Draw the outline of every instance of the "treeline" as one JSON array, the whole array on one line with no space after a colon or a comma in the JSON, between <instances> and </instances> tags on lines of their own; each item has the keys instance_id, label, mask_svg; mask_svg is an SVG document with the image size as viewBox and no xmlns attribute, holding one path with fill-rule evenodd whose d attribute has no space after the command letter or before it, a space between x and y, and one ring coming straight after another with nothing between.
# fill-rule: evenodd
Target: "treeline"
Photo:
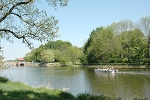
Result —
<instances>
[{"instance_id":1,"label":"treeline","mask_svg":"<svg viewBox=\"0 0 150 100\"><path fill-rule=\"evenodd\" d=\"M42 62L60 62L63 66L64 64L65 66L66 62L71 62L75 65L78 61L82 64L111 64L117 63L118 64L134 64L139 65L143 64L145 65L150 63L149 59L150 57L150 17L146 16L139 19L140 20L134 23L130 20L124 20L116 23L112 23L112 24L106 27L99 27L93 30L90 35L86 42L82 48L79 48L74 46L69 42L58 40L49 42L44 45L43 45L38 48L31 51L30 53L26 54L25 59L28 61L32 61L34 60Z\"/></svg>"},{"instance_id":2,"label":"treeline","mask_svg":"<svg viewBox=\"0 0 150 100\"><path fill-rule=\"evenodd\" d=\"M134 23L132 21L128 20L124 20L117 23L113 23L110 25L106 27L101 27L97 28L91 32L90 36L86 43L85 42L83 53L84 51L84 58L83 56L81 60L83 64L96 63L102 63L100 64L107 63L119 63L124 64L122 63L129 64L138 64L136 65L144 64L148 64L150 56L149 57L150 45L150 17L148 16L144 17L142 17L138 22Z\"/></svg>"},{"instance_id":3,"label":"treeline","mask_svg":"<svg viewBox=\"0 0 150 100\"><path fill-rule=\"evenodd\" d=\"M80 61L80 58L83 53L81 49L75 46L72 46L72 45L70 42L58 40L56 41L51 41L47 43L44 45L42 45L36 49L34 49L30 52L25 55L25 60L31 62L31 61L38 62L48 63L51 62L59 62L62 66L66 66L67 64L67 62L72 62L73 65Z\"/></svg>"}]
</instances>

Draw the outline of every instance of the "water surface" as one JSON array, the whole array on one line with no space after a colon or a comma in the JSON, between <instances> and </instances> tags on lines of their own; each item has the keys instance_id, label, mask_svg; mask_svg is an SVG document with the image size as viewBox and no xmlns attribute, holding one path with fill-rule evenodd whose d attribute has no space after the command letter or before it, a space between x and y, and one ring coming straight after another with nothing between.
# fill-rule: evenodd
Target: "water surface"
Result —
<instances>
[{"instance_id":1,"label":"water surface","mask_svg":"<svg viewBox=\"0 0 150 100\"><path fill-rule=\"evenodd\" d=\"M120 97L124 99L129 99L135 96L139 96L143 97L150 98L149 94L150 92L150 73L149 69L144 70L138 69L133 69L135 70L130 69L126 70L128 69L119 70L119 73L115 74L111 74L95 72L93 68L73 68L68 67L64 68L58 67L22 67L18 68L10 68L1 72L0 73L1 76L5 76L12 80L13 81L21 81L31 86L37 87L42 86L49 88L56 89L62 89L72 93L72 94L76 95L80 93L84 93L86 92L97 95L102 94L112 97Z\"/></svg>"}]
</instances>

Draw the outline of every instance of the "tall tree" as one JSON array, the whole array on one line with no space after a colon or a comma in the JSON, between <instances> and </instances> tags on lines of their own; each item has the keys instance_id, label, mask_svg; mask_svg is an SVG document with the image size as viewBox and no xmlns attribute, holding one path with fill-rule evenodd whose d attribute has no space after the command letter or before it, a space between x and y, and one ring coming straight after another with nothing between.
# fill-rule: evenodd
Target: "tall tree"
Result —
<instances>
[{"instance_id":1,"label":"tall tree","mask_svg":"<svg viewBox=\"0 0 150 100\"><path fill-rule=\"evenodd\" d=\"M31 52L27 52L29 53L26 53L25 58L24 56L25 61L30 62L32 61L32 56Z\"/></svg>"},{"instance_id":2,"label":"tall tree","mask_svg":"<svg viewBox=\"0 0 150 100\"><path fill-rule=\"evenodd\" d=\"M149 63L150 66L150 17L148 16L144 17L142 17L139 21L139 26L141 29L145 34L147 38L148 46L147 45L148 49L148 53Z\"/></svg>"},{"instance_id":3,"label":"tall tree","mask_svg":"<svg viewBox=\"0 0 150 100\"><path fill-rule=\"evenodd\" d=\"M82 52L79 48L74 46L71 46L66 49L66 54L70 60L73 64L74 66L76 64L77 60L81 57L82 53Z\"/></svg>"},{"instance_id":4,"label":"tall tree","mask_svg":"<svg viewBox=\"0 0 150 100\"><path fill-rule=\"evenodd\" d=\"M49 48L48 50L44 50L42 51L40 60L43 62L47 63L50 62L54 62L55 61L54 57L55 59L54 54Z\"/></svg>"},{"instance_id":5,"label":"tall tree","mask_svg":"<svg viewBox=\"0 0 150 100\"><path fill-rule=\"evenodd\" d=\"M121 42L120 40L122 49L122 55L125 60L126 58L128 63L140 64L140 61L143 60L144 56L145 58L146 45L146 41L144 35L141 30L137 29L133 30L130 30L122 33L121 36Z\"/></svg>"},{"instance_id":6,"label":"tall tree","mask_svg":"<svg viewBox=\"0 0 150 100\"><path fill-rule=\"evenodd\" d=\"M121 34L123 32L135 29L135 27L134 23L130 20L126 19L127 20L123 20L119 22L113 23L112 24L108 26L110 30L111 29L113 32L114 33L117 35L117 34Z\"/></svg>"},{"instance_id":7,"label":"tall tree","mask_svg":"<svg viewBox=\"0 0 150 100\"><path fill-rule=\"evenodd\" d=\"M101 28L96 28L96 30L92 32L92 36L90 38L91 41L90 45L87 49L87 59L89 63L94 63L103 62L107 62L106 59L110 56L112 57L112 55L110 55L112 51L114 49L112 49L114 46L114 44L112 44L114 35L112 31L108 28L99 27Z\"/></svg>"},{"instance_id":8,"label":"tall tree","mask_svg":"<svg viewBox=\"0 0 150 100\"><path fill-rule=\"evenodd\" d=\"M58 40L56 41L50 41L47 43L43 45L45 49L50 49L59 50L63 51L64 50L70 46L72 46L72 44L71 43L67 41Z\"/></svg>"},{"instance_id":9,"label":"tall tree","mask_svg":"<svg viewBox=\"0 0 150 100\"><path fill-rule=\"evenodd\" d=\"M12 42L14 37L18 39L21 39L23 43L24 43L31 47L32 45L32 41L30 40L36 40L41 41L41 42L45 40L48 41L57 36L58 27L57 25L58 21L56 20L54 16L47 16L47 14L45 10L40 11L38 8L37 4L41 2L37 0L0 0L0 37L3 38L7 39L7 40ZM68 0L46 0L49 5L56 8L58 6L66 6L68 2Z\"/></svg>"}]
</instances>

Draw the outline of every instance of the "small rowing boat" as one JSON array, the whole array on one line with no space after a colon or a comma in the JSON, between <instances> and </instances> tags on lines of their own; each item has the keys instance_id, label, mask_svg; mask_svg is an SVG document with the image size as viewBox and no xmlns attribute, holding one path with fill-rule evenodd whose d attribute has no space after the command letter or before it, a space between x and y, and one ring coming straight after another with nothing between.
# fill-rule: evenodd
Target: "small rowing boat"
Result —
<instances>
[{"instance_id":1,"label":"small rowing boat","mask_svg":"<svg viewBox=\"0 0 150 100\"><path fill-rule=\"evenodd\" d=\"M119 71L115 69L114 68L108 69L103 69L105 68L101 69L98 68L93 70L96 72L100 72L109 73L117 73Z\"/></svg>"}]
</instances>

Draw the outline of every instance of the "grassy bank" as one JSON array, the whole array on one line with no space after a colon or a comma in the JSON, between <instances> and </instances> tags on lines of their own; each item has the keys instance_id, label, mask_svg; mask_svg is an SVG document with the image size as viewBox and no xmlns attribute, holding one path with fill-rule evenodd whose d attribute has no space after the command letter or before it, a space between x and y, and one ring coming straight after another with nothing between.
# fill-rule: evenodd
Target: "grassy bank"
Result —
<instances>
[{"instance_id":1,"label":"grassy bank","mask_svg":"<svg viewBox=\"0 0 150 100\"><path fill-rule=\"evenodd\" d=\"M61 90L55 90L47 89L42 87L38 88L34 88L24 84L20 82L12 82L7 79L8 78L2 77L0 75L0 100L121 100L121 98L113 98L107 97L103 95L99 95L99 96L92 95L88 93L85 93L79 94L76 96L72 95L71 93L65 92ZM131 100L147 100L149 99L139 98L134 98Z\"/></svg>"}]
</instances>

